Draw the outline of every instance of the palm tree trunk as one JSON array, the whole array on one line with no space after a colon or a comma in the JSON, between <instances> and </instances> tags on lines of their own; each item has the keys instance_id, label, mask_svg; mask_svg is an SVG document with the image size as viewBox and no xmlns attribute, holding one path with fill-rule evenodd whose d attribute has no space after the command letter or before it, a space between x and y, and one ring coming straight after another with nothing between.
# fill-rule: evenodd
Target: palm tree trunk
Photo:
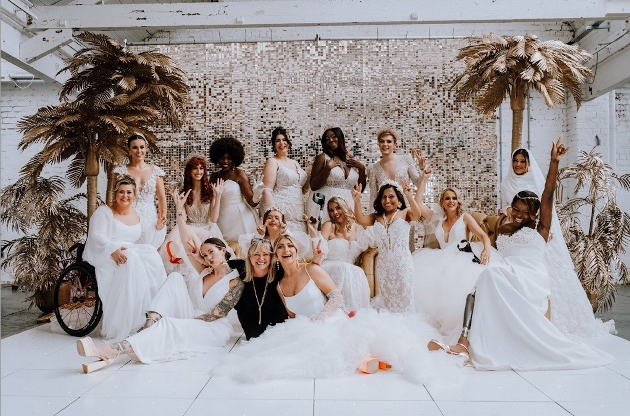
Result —
<instances>
[{"instance_id":1,"label":"palm tree trunk","mask_svg":"<svg viewBox=\"0 0 630 416\"><path fill-rule=\"evenodd\" d=\"M512 126L512 152L513 152L521 147L523 122L523 112L525 108L526 102L525 98L527 93L527 84L517 79L513 84L510 93L510 106L513 113Z\"/></svg>"},{"instance_id":2,"label":"palm tree trunk","mask_svg":"<svg viewBox=\"0 0 630 416\"><path fill-rule=\"evenodd\" d=\"M85 163L85 172L87 179L87 191L88 197L87 218L89 223L92 213L97 209L97 199L98 195L97 188L97 177L99 173L99 168L98 159L92 143L88 145Z\"/></svg>"},{"instance_id":3,"label":"palm tree trunk","mask_svg":"<svg viewBox=\"0 0 630 416\"><path fill-rule=\"evenodd\" d=\"M116 165L111 163L107 163L106 168L108 181L107 181L106 204L111 206L113 202L114 198L114 193L113 191L115 183L115 175L113 171Z\"/></svg>"}]
</instances>

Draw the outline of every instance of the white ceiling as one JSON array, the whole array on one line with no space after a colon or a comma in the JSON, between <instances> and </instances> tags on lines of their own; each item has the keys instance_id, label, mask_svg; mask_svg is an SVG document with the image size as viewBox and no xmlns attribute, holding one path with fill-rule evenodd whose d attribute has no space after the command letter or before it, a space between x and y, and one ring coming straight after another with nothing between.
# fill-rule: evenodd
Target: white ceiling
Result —
<instances>
[{"instance_id":1,"label":"white ceiling","mask_svg":"<svg viewBox=\"0 0 630 416\"><path fill-rule=\"evenodd\" d=\"M543 38L551 33L550 27L565 27L566 41L579 40L580 46L597 56L590 65L597 68L598 76L586 98L592 98L630 80L630 43L626 19L630 19L630 0L474 0L314 0L197 1L123 0L0 0L2 5L2 34L3 80L7 77L7 61L23 72L49 82L64 82L64 75L56 75L64 57L69 56L79 47L72 39L72 32L88 30L105 33L118 40L130 44L172 44L343 39L380 39L466 37L490 32L502 34L533 32Z\"/></svg>"}]
</instances>

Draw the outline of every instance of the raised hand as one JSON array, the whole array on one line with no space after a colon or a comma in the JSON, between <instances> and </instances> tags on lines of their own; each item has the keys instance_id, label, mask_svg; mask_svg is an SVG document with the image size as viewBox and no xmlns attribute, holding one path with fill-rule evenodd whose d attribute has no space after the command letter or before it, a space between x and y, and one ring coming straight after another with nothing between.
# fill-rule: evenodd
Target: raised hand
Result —
<instances>
[{"instance_id":1,"label":"raised hand","mask_svg":"<svg viewBox=\"0 0 630 416\"><path fill-rule=\"evenodd\" d=\"M319 264L320 266L324 256L323 250L321 248L321 239L319 239L316 246L314 241L312 240L311 242L312 254L313 252L312 263Z\"/></svg>"},{"instance_id":2,"label":"raised hand","mask_svg":"<svg viewBox=\"0 0 630 416\"><path fill-rule=\"evenodd\" d=\"M351 192L351 195L354 201L360 203L361 198L362 188L361 184L357 183L354 187Z\"/></svg>"},{"instance_id":3,"label":"raised hand","mask_svg":"<svg viewBox=\"0 0 630 416\"><path fill-rule=\"evenodd\" d=\"M259 223L256 228L256 232L260 235L264 237L266 234L266 226L263 222L262 218L261 216Z\"/></svg>"},{"instance_id":4,"label":"raised hand","mask_svg":"<svg viewBox=\"0 0 630 416\"><path fill-rule=\"evenodd\" d=\"M557 161L559 162L564 156L568 151L571 148L567 147L565 147L562 143L561 145L562 137L563 136L560 136L557 142L552 142L551 156L551 160Z\"/></svg>"},{"instance_id":5,"label":"raised hand","mask_svg":"<svg viewBox=\"0 0 630 416\"><path fill-rule=\"evenodd\" d=\"M265 188L265 186L263 182L264 176L262 173L252 189L253 193L253 201L256 202L260 201L262 195Z\"/></svg>"},{"instance_id":6,"label":"raised hand","mask_svg":"<svg viewBox=\"0 0 630 416\"><path fill-rule=\"evenodd\" d=\"M404 193L410 193L412 192L412 188L410 184L406 181L408 180L403 179L401 182L401 185Z\"/></svg>"},{"instance_id":7,"label":"raised hand","mask_svg":"<svg viewBox=\"0 0 630 416\"><path fill-rule=\"evenodd\" d=\"M216 182L217 183L212 184L211 182L210 186L215 195L220 198L224 189L225 183L225 182L222 178L218 178Z\"/></svg>"}]
</instances>

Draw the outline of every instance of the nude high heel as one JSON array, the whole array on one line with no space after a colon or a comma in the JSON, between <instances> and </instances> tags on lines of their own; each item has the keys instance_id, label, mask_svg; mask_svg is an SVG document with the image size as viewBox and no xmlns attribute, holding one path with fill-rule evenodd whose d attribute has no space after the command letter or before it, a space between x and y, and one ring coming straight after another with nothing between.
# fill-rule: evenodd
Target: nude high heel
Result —
<instances>
[{"instance_id":1,"label":"nude high heel","mask_svg":"<svg viewBox=\"0 0 630 416\"><path fill-rule=\"evenodd\" d=\"M83 364L82 365L83 372L87 374L91 372L95 371L108 366L116 359L114 358L110 359L105 357L101 355L93 341L89 336L82 338L77 341L77 351L80 356L89 357L96 357L100 360L92 362Z\"/></svg>"}]
</instances>

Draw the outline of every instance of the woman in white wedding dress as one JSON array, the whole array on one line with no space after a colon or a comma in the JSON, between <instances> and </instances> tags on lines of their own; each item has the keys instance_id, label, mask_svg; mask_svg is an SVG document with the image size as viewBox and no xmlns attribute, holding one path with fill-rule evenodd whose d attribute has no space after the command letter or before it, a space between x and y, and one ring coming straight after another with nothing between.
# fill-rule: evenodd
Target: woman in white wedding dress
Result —
<instances>
[{"instance_id":1,"label":"woman in white wedding dress","mask_svg":"<svg viewBox=\"0 0 630 416\"><path fill-rule=\"evenodd\" d=\"M358 182L365 190L366 182L366 170L365 165L355 158L347 151L343 132L338 126L325 130L321 137L322 153L316 156L313 163L310 181L311 194L320 193L324 195L326 202L334 195L340 196L348 201L352 200L351 191ZM315 217L319 215L319 205L313 202L311 197L307 203L309 215ZM329 221L328 211L324 208L322 221Z\"/></svg>"},{"instance_id":2,"label":"woman in white wedding dress","mask_svg":"<svg viewBox=\"0 0 630 416\"><path fill-rule=\"evenodd\" d=\"M220 200L224 185L224 181L220 179L215 186L209 182L206 159L201 156L192 156L186 164L184 172L184 183L182 192L191 191L188 195L183 211L188 230L192 240L188 243L188 247L199 247L202 242L211 237L223 239L223 235L216 223L219 215ZM185 254L178 249L181 238L178 227L174 227L166 238L164 243L160 249L160 253L163 259L167 273L174 271L179 271L177 265L182 263Z\"/></svg>"},{"instance_id":3,"label":"woman in white wedding dress","mask_svg":"<svg viewBox=\"0 0 630 416\"><path fill-rule=\"evenodd\" d=\"M327 209L330 220L325 222L321 228L321 235L327 246L321 248L326 254L321 267L328 273L343 296L342 309L348 312L369 307L370 293L366 275L362 269L354 264L360 254L374 244L374 239L371 232L358 225L355 220L354 215L347 201L339 196L332 196L327 203Z\"/></svg>"},{"instance_id":4,"label":"woman in white wedding dress","mask_svg":"<svg viewBox=\"0 0 630 416\"><path fill-rule=\"evenodd\" d=\"M165 231L165 222L151 223L132 207L136 194L136 182L131 176L123 175L118 177L114 187L114 202L111 207L102 204L91 216L84 254L84 260L94 266L98 285L98 294L103 304L103 313L101 334L105 339L121 340L143 325L146 309L166 279L166 273L157 249L164 239Z\"/></svg>"},{"instance_id":5,"label":"woman in white wedding dress","mask_svg":"<svg viewBox=\"0 0 630 416\"><path fill-rule=\"evenodd\" d=\"M366 215L362 212L361 201L361 193L362 187L358 183L353 191L354 211L357 223L365 227L373 226L373 231L378 252L377 271L379 292L373 300L373 307L399 313L415 313L414 288L414 275L413 264L409 244L410 222L415 221L421 218L421 212L412 192L410 185L404 182L402 188L398 183L387 180L381 186L373 204L374 213ZM406 206L404 194L409 201L410 207Z\"/></svg>"},{"instance_id":6,"label":"woman in white wedding dress","mask_svg":"<svg viewBox=\"0 0 630 416\"><path fill-rule=\"evenodd\" d=\"M433 357L421 347L437 332L423 321L418 314L394 314L366 309L359 310L353 318L349 318L340 308L342 300L341 294L325 271L315 264L303 264L298 261L299 255L294 241L290 236L285 235L276 241L274 252L280 269L272 268L272 273L279 275L278 291L286 306L289 316L293 318L269 328L259 337L239 344L216 370L214 375L227 375L246 382L257 382L268 379L289 378L323 378L342 377L353 373L368 357L373 356L392 364L392 371L403 372L416 381L426 381L426 377L433 378L438 373L434 368L440 357Z\"/></svg>"},{"instance_id":7,"label":"woman in white wedding dress","mask_svg":"<svg viewBox=\"0 0 630 416\"><path fill-rule=\"evenodd\" d=\"M255 208L259 202L254 200L254 196L248 175L239 167L245 156L245 151L242 143L230 136L213 141L210 147L210 158L220 169L210 175L210 182L215 183L221 178L224 182L224 187L221 197L219 215L217 224L222 233L225 240L230 241L238 241L238 237L242 234L255 232L258 220Z\"/></svg>"},{"instance_id":8,"label":"woman in white wedding dress","mask_svg":"<svg viewBox=\"0 0 630 416\"><path fill-rule=\"evenodd\" d=\"M547 245L545 256L545 263L549 272L552 304L551 313L551 320L564 334L585 337L597 336L608 333L616 333L613 319L604 323L599 319L595 318L590 304L577 275L561 229L557 214L554 208L551 226L551 237ZM541 196L544 186L545 180L539 167L532 153L526 149L517 149L512 156L512 163L506 177L501 184L501 192L502 208L507 210L515 194L522 190L529 190Z\"/></svg>"},{"instance_id":9,"label":"woman in white wedding dress","mask_svg":"<svg viewBox=\"0 0 630 416\"><path fill-rule=\"evenodd\" d=\"M468 339L462 335L457 345L444 348L452 353L463 355L469 351L474 367L481 370L545 370L590 368L607 365L614 360L612 356L589 345L569 340L548 318L550 290L548 271L543 261L551 227L553 211L553 197L559 162L568 150L561 143L561 139L552 145L549 169L541 199L532 191L521 191L516 194L511 205L513 222L501 226L498 231L497 245L503 256L503 262L489 267L479 276Z\"/></svg>"},{"instance_id":10,"label":"woman in white wedding dress","mask_svg":"<svg viewBox=\"0 0 630 416\"><path fill-rule=\"evenodd\" d=\"M446 188L440 195L439 202L442 212L436 214L420 201L431 170L429 169L422 178L418 191L421 211L426 221L436 222L435 233L440 249L423 248L415 251L412 255L415 273L414 283L416 310L430 318L430 322L438 328L444 342L448 344L456 342L461 332L466 298L474 289L478 276L490 261L497 262L502 257L491 245L490 239L470 214L463 211L461 197L454 188ZM480 241L471 243L473 253L460 251L458 247L470 240L472 234Z\"/></svg>"},{"instance_id":11,"label":"woman in white wedding dress","mask_svg":"<svg viewBox=\"0 0 630 416\"><path fill-rule=\"evenodd\" d=\"M275 155L267 160L263 169L262 182L264 186L262 193L262 206L260 212L262 213L273 207L280 209L284 214L287 230L294 231L307 232L303 219L304 211L304 195L308 190L308 175L300 166L297 161L288 157L288 153L291 147L291 142L285 128L279 127L272 132L271 142Z\"/></svg>"},{"instance_id":12,"label":"woman in white wedding dress","mask_svg":"<svg viewBox=\"0 0 630 416\"><path fill-rule=\"evenodd\" d=\"M147 163L145 160L148 144L144 136L138 134L134 134L128 138L127 143L129 155L129 164L117 166L112 172L117 175L128 175L134 178L137 185L137 194L133 206L140 215L143 218L154 225L160 220L165 222L167 210L166 196L163 178L166 174L160 167ZM156 196L158 204L158 210L156 213Z\"/></svg>"},{"instance_id":13,"label":"woman in white wedding dress","mask_svg":"<svg viewBox=\"0 0 630 416\"><path fill-rule=\"evenodd\" d=\"M204 241L195 251L187 254L187 261L191 266L188 274L171 273L151 303L145 308L146 320L142 330L116 343L96 345L89 336L76 341L79 355L87 357L97 357L97 361L83 364L84 373L88 373L110 365L121 354L131 355L144 363L154 363L187 358L196 354L216 351L225 346L233 331L232 326L228 321L227 314L239 302L245 283L238 277L244 273L245 262L241 260L228 261L231 255L227 252L225 241L215 238L211 238ZM184 205L190 190L184 194L173 194L177 209L177 225L180 231L181 239L180 244L185 244L192 238L183 215Z\"/></svg>"}]
</instances>

